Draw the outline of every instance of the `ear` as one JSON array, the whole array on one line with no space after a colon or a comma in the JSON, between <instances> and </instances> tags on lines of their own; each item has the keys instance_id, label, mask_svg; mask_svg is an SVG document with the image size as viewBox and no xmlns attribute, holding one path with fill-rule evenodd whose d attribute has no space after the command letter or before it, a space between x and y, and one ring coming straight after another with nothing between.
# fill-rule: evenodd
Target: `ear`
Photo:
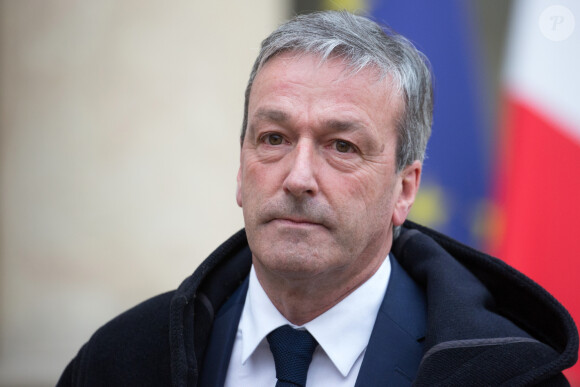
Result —
<instances>
[{"instance_id":1,"label":"ear","mask_svg":"<svg viewBox=\"0 0 580 387\"><path fill-rule=\"evenodd\" d=\"M409 213L419 188L422 169L422 164L417 160L407 166L399 173L400 183L401 185L399 194L396 201L392 219L395 226L398 226L403 224Z\"/></svg>"},{"instance_id":2,"label":"ear","mask_svg":"<svg viewBox=\"0 0 580 387\"><path fill-rule=\"evenodd\" d=\"M236 199L238 206L242 207L242 170L241 163L240 165L237 176Z\"/></svg>"}]
</instances>

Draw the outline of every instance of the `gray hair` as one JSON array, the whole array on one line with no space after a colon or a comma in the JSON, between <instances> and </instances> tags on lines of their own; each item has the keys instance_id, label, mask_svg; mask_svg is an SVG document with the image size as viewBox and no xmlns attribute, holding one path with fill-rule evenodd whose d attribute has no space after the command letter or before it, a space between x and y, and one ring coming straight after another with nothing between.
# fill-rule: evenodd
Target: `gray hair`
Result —
<instances>
[{"instance_id":1,"label":"gray hair","mask_svg":"<svg viewBox=\"0 0 580 387\"><path fill-rule=\"evenodd\" d=\"M282 25L263 41L259 54L253 66L245 94L244 116L241 137L243 143L248 121L248 108L251 89L256 75L268 60L284 52L295 52L299 54L316 54L323 61L331 57L338 57L344 60L348 68L354 73L370 67L378 69L381 79L391 76L398 90L403 92L405 109L398 121L396 161L398 171L417 160L424 161L426 147L431 131L433 103L433 95L431 75L428 59L420 52L404 37L396 33L387 27L382 27L370 19L343 11L324 11L298 16Z\"/></svg>"}]
</instances>

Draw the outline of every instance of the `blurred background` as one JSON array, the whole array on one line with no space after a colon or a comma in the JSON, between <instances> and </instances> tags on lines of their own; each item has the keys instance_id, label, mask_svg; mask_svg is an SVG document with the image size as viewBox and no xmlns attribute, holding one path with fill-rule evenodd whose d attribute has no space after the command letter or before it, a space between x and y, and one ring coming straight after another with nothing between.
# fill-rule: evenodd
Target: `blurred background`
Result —
<instances>
[{"instance_id":1,"label":"blurred background","mask_svg":"<svg viewBox=\"0 0 580 387\"><path fill-rule=\"evenodd\" d=\"M322 9L347 9L368 15L404 34L429 57L435 74L435 122L426 160L421 192L410 218L449 234L460 241L501 257L547 288L570 310L576 321L580 321L578 244L576 220L580 218L580 37L580 3L572 0L374 1L248 0L244 1L160 0L136 1L0 0L0 386L52 386L75 353L96 329L111 318L148 297L177 287L215 247L243 225L241 210L235 204L235 180L238 164L244 87L260 43L278 24L298 13ZM566 373L574 385L580 385L580 370L577 366Z\"/></svg>"}]
</instances>

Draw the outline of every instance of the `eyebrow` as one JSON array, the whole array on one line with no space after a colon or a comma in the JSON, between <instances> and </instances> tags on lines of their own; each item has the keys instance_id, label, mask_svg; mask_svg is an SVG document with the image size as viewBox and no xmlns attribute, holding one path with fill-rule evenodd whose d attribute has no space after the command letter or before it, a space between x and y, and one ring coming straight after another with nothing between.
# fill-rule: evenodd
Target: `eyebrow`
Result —
<instances>
[{"instance_id":1,"label":"eyebrow","mask_svg":"<svg viewBox=\"0 0 580 387\"><path fill-rule=\"evenodd\" d=\"M334 130L342 132L347 131L353 131L361 129L365 127L363 123L356 121L339 120L335 119L332 119L324 121L323 126ZM264 120L279 123L285 123L290 121L290 115L284 111L273 109L259 109L256 113L256 118L260 120Z\"/></svg>"},{"instance_id":2,"label":"eyebrow","mask_svg":"<svg viewBox=\"0 0 580 387\"><path fill-rule=\"evenodd\" d=\"M287 113L279 110L271 109L259 109L256 113L256 118L261 120L265 120L280 123L288 122L290 119L290 115Z\"/></svg>"},{"instance_id":3,"label":"eyebrow","mask_svg":"<svg viewBox=\"0 0 580 387\"><path fill-rule=\"evenodd\" d=\"M352 121L336 120L332 119L324 122L324 126L337 131L341 132L350 131L354 131L362 129L366 126L362 123L357 121Z\"/></svg>"}]
</instances>

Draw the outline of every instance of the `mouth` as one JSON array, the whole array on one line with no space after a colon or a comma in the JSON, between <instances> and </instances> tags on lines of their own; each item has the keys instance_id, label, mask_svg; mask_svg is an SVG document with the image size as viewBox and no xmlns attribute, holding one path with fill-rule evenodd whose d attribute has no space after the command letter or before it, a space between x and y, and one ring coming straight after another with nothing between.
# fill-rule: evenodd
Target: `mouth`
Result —
<instances>
[{"instance_id":1,"label":"mouth","mask_svg":"<svg viewBox=\"0 0 580 387\"><path fill-rule=\"evenodd\" d=\"M281 217L279 218L275 218L270 221L273 223L277 223L281 225L292 227L324 227L324 225L315 221L308 219L303 218L285 217Z\"/></svg>"}]
</instances>

